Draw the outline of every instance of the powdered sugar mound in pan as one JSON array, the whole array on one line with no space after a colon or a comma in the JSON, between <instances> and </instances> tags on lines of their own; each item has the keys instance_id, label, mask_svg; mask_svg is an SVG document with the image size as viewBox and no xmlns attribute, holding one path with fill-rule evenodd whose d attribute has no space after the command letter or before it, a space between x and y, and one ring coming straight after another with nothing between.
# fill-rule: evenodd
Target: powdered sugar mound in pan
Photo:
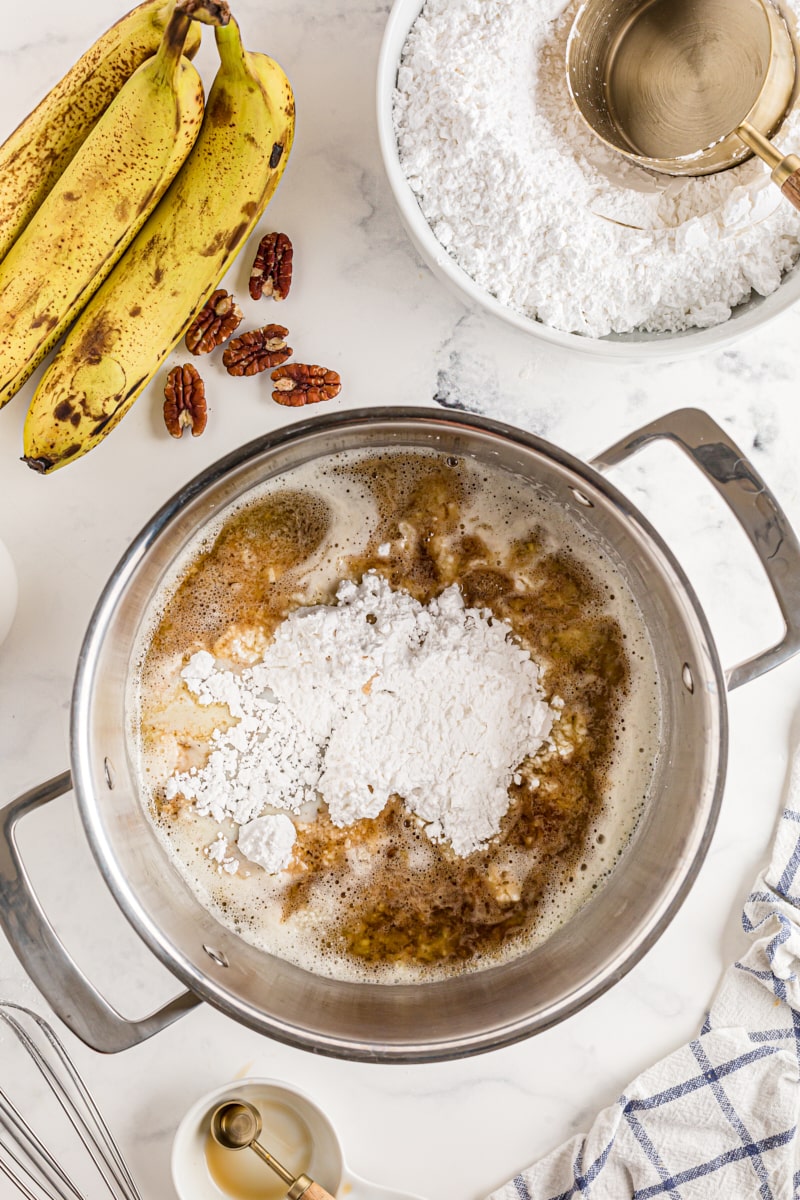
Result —
<instances>
[{"instance_id":1,"label":"powdered sugar mound in pan","mask_svg":"<svg viewBox=\"0 0 800 1200\"><path fill-rule=\"evenodd\" d=\"M451 586L427 606L370 572L357 584L346 580L339 586L336 604L296 609L280 626L259 663L239 673L218 669L206 651L194 655L182 673L185 683L201 704L224 703L237 723L214 733L206 766L172 776L167 785L167 798L181 795L193 801L196 811L221 821L230 818L265 840L257 819L267 806L296 812L321 796L335 825L344 827L379 814L393 795L400 796L434 842L448 842L459 856L470 854L497 833L510 802L508 790L517 767L547 739L559 706L544 702L537 663L512 639L510 628L486 611L466 608L458 585ZM283 863L292 846L287 842L274 860Z\"/></svg>"}]
</instances>

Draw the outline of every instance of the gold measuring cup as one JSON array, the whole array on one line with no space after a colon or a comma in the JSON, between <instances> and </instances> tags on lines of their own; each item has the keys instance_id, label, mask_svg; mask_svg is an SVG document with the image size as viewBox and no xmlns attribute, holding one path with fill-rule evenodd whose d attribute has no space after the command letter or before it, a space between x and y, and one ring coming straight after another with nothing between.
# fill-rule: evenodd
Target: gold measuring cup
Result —
<instances>
[{"instance_id":1,"label":"gold measuring cup","mask_svg":"<svg viewBox=\"0 0 800 1200\"><path fill-rule=\"evenodd\" d=\"M567 79L573 101L588 126L606 145L640 166L671 175L706 175L731 167L755 153L770 166L772 178L795 207L800 208L800 156L784 155L768 140L779 127L793 99L797 70L794 43L784 20L770 0L586 0L574 20L567 44Z\"/></svg>"}]
</instances>

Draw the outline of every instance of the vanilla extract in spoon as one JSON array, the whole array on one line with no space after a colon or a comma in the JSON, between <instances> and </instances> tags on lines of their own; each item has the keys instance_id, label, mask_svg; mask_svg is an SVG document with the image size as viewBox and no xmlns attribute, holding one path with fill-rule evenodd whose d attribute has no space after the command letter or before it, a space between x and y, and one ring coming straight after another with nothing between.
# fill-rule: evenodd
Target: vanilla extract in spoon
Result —
<instances>
[{"instance_id":1,"label":"vanilla extract in spoon","mask_svg":"<svg viewBox=\"0 0 800 1200\"><path fill-rule=\"evenodd\" d=\"M274 1193L267 1190L262 1178L257 1195L263 1200L268 1200L273 1195L291 1200L334 1200L328 1192L303 1172L296 1174L277 1159L258 1141L262 1128L261 1114L254 1106L244 1101L228 1100L219 1106L214 1112L211 1119L211 1133L213 1141L224 1150L233 1151L250 1148L269 1167L282 1182ZM232 1192L226 1187L230 1194L244 1200L244 1194L239 1190ZM248 1191L247 1196L254 1195Z\"/></svg>"}]
</instances>

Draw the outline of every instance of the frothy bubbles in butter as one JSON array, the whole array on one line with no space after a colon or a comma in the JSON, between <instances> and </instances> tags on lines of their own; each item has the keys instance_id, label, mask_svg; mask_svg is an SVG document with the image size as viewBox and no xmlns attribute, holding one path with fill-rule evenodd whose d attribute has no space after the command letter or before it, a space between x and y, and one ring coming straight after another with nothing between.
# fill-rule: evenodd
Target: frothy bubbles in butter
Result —
<instances>
[{"instance_id":1,"label":"frothy bubbles in butter","mask_svg":"<svg viewBox=\"0 0 800 1200\"><path fill-rule=\"evenodd\" d=\"M258 946L311 970L340 978L385 981L433 978L513 958L546 937L585 902L613 867L634 827L649 785L658 746L658 681L649 639L628 587L602 554L551 501L511 476L431 453L340 454L264 485L199 536L172 572L165 604L151 613L141 639L140 665L131 704L131 735L141 770L144 800L178 869L213 915ZM378 816L363 819L363 804L337 824L318 796L320 740L309 760L308 782L289 805L276 804L277 790L266 789L249 811L202 816L167 781L207 768L215 734L232 738L244 718L232 716L230 682L256 670L305 609L332 619L343 580L346 594L385 599L390 642L398 596L406 596L405 621L428 611L451 589L458 610L488 614L481 621L535 673L538 693L528 698L558 719L542 744L502 770L504 803L497 834L470 838L461 857L438 832L424 792L385 802L397 780L398 746L415 735L399 726L395 743L374 741L374 761L367 763ZM289 811L297 834L288 867L273 875L247 861L235 847L239 825ZM341 796L348 796L347 745L370 757L360 713L341 735L337 761ZM219 675L219 694L200 705L187 686L197 654L208 679ZM444 745L470 710L466 702L459 713L443 713L437 736ZM481 725L484 739L509 716L500 703ZM325 721L294 680L304 719ZM381 689L382 673L349 680L349 686ZM453 810L465 799L457 781L448 796ZM361 627L366 647L374 630L365 608ZM446 675L446 654L437 662L438 675ZM216 858L207 851L223 840Z\"/></svg>"}]
</instances>

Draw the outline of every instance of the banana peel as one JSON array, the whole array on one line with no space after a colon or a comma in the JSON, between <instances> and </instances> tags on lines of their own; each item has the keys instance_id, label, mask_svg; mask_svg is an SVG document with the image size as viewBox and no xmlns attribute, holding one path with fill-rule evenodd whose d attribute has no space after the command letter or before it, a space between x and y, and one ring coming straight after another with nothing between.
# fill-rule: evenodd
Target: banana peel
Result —
<instances>
[{"instance_id":1,"label":"banana peel","mask_svg":"<svg viewBox=\"0 0 800 1200\"><path fill-rule=\"evenodd\" d=\"M23 231L95 125L127 80L140 65L157 51L174 7L174 0L145 0L106 31L70 69L0 147L0 262ZM200 26L193 23L184 45L184 55L190 59L197 53L201 38Z\"/></svg>"},{"instance_id":2,"label":"banana peel","mask_svg":"<svg viewBox=\"0 0 800 1200\"><path fill-rule=\"evenodd\" d=\"M245 51L234 19L227 26L214 28L221 62L208 97L202 129L193 150L162 201L73 326L35 392L24 427L24 459L33 469L46 474L76 460L101 442L121 420L205 303L249 236L276 189L288 159L294 132L295 108L291 85L279 65L268 56Z\"/></svg>"},{"instance_id":3,"label":"banana peel","mask_svg":"<svg viewBox=\"0 0 800 1200\"><path fill-rule=\"evenodd\" d=\"M203 89L199 74L181 52L193 22L189 14L200 0L178 0L156 54L142 64L124 85L0 265L0 406L7 402L34 370L100 285L157 204L190 151L199 132L203 113Z\"/></svg>"}]
</instances>

